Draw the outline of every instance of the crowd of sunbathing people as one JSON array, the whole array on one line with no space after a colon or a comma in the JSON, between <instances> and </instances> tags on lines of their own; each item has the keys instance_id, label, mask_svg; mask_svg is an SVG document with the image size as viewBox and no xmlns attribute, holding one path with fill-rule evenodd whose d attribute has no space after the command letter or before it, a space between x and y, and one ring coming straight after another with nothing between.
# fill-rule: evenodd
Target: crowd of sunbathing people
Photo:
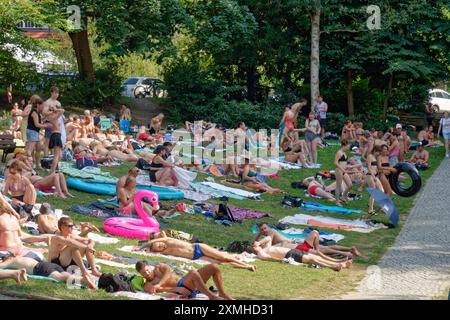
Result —
<instances>
[{"instance_id":1,"label":"crowd of sunbathing people","mask_svg":"<svg viewBox=\"0 0 450 320\"><path fill-rule=\"evenodd\" d=\"M98 110L86 111L80 116L72 114L67 115L58 100L59 90L54 86L47 101L32 95L28 105L13 104L11 131L17 139L26 140L25 151L15 153L6 165L4 186L0 198L0 279L13 279L19 284L27 280L27 274L53 278L59 281L74 281L92 289L98 288L95 279L101 276L94 257L109 258L108 252L98 252L88 234L100 231L90 223L80 223L79 229L70 217L57 218L49 204L42 204L37 215L31 214L36 204L37 192L51 190L60 198L74 197L68 190L64 174L58 171L58 164L65 151L95 159L97 163L111 165L117 162L129 162L138 165L117 181L116 189L120 213L126 215L137 214L133 199L136 193L137 179L142 170L146 170L152 183L164 186L178 186L175 168L205 171L204 162L194 159L187 164L174 154L175 143L165 140L161 134L165 115L159 114L151 119L149 127L140 127L134 135L121 131L120 122L111 121L109 129L101 130L102 116ZM310 195L335 202L339 207L351 200L347 197L355 184L379 189L390 196L394 195L389 183L389 175L395 173L398 162L408 161L424 169L429 166L429 154L425 149L436 144L432 126L419 131L418 142L412 156L406 157L412 146L411 139L400 123L384 132L364 129L363 123L348 120L342 129L341 142L334 159L334 182L326 186L320 175L306 178L300 184ZM212 299L233 299L224 290L222 276L217 264L225 264L254 272L257 266L244 262L246 254L231 254L199 242L191 242L174 238L162 231L153 235L134 249L195 260L203 259L212 263L181 278L166 264L149 265L146 261L137 262L135 270L141 275L133 281L134 288L149 293L174 292L187 296L199 291ZM205 121L194 123L185 122L185 133L193 136L194 146L203 148L213 154L219 150L237 146L239 150L219 165L225 174L235 176L243 186L268 193L278 193L283 191L269 186L259 174L257 166L271 165L260 159L255 164L248 155L238 161L239 155L251 147L270 147L272 142L262 132L252 133L242 121L230 132L221 125ZM262 222L249 250L262 260L287 261L330 268L336 271L351 267L354 257L363 256L356 247L322 246L318 231L311 232L304 241L298 243L286 238L274 229ZM325 133L327 106L319 96L316 112L309 113L303 128L298 128L298 116L307 103L305 99L286 107L281 123L280 147L284 152L284 161L308 168L318 168L317 149L327 146L322 139ZM38 256L25 245L41 242L48 243L48 257ZM149 216L163 216L171 212L144 202L142 207ZM20 226L31 219L37 223L40 235L31 235L24 232ZM47 175L41 177L41 152L46 157L52 153L53 159ZM125 105L121 105L119 121L131 121L131 110ZM218 292L207 288L206 283L212 277ZM78 276L67 271L70 266L77 266L81 272ZM374 199L369 200L369 214L374 214ZM4 196L12 198L10 203Z\"/></svg>"}]
</instances>

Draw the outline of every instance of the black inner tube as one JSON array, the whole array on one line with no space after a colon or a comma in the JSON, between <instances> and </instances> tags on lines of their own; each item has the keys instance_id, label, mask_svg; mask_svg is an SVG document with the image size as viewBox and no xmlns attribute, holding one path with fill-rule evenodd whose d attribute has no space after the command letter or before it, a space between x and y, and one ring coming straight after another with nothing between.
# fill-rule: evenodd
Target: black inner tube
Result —
<instances>
[{"instance_id":1,"label":"black inner tube","mask_svg":"<svg viewBox=\"0 0 450 320\"><path fill-rule=\"evenodd\" d=\"M392 173L389 177L389 182L392 189L396 194L402 197L409 197L413 196L419 192L422 185L422 181L418 170L412 165L408 163L398 163L394 168L397 169L397 173ZM405 187L399 180L399 176L403 173L408 175L412 181L412 183L409 187Z\"/></svg>"}]
</instances>

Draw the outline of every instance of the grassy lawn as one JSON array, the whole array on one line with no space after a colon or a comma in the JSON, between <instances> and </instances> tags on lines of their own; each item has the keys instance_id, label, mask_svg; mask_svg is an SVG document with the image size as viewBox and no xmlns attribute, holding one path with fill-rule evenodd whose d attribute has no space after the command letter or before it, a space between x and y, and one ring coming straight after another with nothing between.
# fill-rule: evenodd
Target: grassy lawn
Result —
<instances>
[{"instance_id":1,"label":"grassy lawn","mask_svg":"<svg viewBox=\"0 0 450 320\"><path fill-rule=\"evenodd\" d=\"M394 195L394 201L398 207L400 214L399 226L395 228L377 230L367 234L345 231L337 231L347 237L338 244L346 246L356 245L368 259L356 259L352 268L338 273L328 269L315 269L304 266L294 266L271 262L255 262L259 270L255 273L231 268L227 266L221 266L224 275L225 287L233 297L240 299L328 299L337 298L342 294L352 290L364 276L366 267L377 263L389 246L393 243L415 202L415 198L402 198ZM300 209L286 209L281 207L282 196L263 194L263 202L248 200L229 200L230 205L253 209L270 214L274 217L261 220L251 220L228 227L218 225L200 215L186 215L170 220L170 227L191 233L211 245L225 247L234 240L250 240L252 236L251 227L257 222L265 221L273 223L286 216L300 213ZM0 286L0 290L4 290L69 299L108 299L113 298L100 290L96 292L85 290L67 290L64 284L59 284L32 280L19 288L14 285L12 281L3 281ZM61 208L77 222L88 221L101 227L101 221L76 214L67 210L75 204L89 204L101 197L94 195L74 191L75 199L65 200L53 198L39 198L40 202L49 202L56 208ZM268 179L269 185L279 188L295 196L304 197L304 191L290 188L291 183L315 174L317 170L282 170L278 179ZM430 148L431 168L421 172L424 183L429 178L440 163L444 155L444 148ZM324 169L332 169L332 163L337 146L319 150L319 161ZM134 245L138 241L122 239L117 245L97 245L98 250L105 250L112 253L122 253L117 249L125 245ZM353 201L347 206L367 212L368 195L365 191L361 200ZM112 168L103 168L118 177L126 173L131 164ZM383 213L374 218L379 222L389 223ZM346 216L344 218L352 219L361 217L365 213ZM334 214L317 213L319 215L343 218ZM103 271L111 271L114 269L101 265ZM336 230L322 229L335 232Z\"/></svg>"}]
</instances>

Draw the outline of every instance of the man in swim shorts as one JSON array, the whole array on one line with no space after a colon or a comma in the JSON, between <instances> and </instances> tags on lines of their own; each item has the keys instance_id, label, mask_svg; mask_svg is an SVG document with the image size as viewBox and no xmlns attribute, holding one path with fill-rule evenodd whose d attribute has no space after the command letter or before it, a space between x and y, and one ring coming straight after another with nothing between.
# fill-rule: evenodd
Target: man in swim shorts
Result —
<instances>
[{"instance_id":1,"label":"man in swim shorts","mask_svg":"<svg viewBox=\"0 0 450 320\"><path fill-rule=\"evenodd\" d=\"M170 255L195 260L203 258L214 263L223 263L232 265L233 267L245 269L252 271L256 271L256 266L245 263L228 253L217 250L203 243L191 243L167 237L162 237L150 241L140 246L140 250L144 249L148 249L148 251L155 253L160 253L166 255Z\"/></svg>"},{"instance_id":2,"label":"man in swim shorts","mask_svg":"<svg viewBox=\"0 0 450 320\"><path fill-rule=\"evenodd\" d=\"M89 277L85 276L81 276L73 275L69 273L64 271L62 267L56 264L44 261L38 261L34 259L26 257L15 257L6 260L0 263L0 269L19 269L17 270L25 269L27 274L38 276L51 278L61 282L65 282L69 279L76 283L80 283L91 289L96 289L96 285Z\"/></svg>"},{"instance_id":3,"label":"man in swim shorts","mask_svg":"<svg viewBox=\"0 0 450 320\"><path fill-rule=\"evenodd\" d=\"M353 260L348 260L344 262L335 259L329 258L325 259L317 255L311 253L307 253L301 250L287 248L276 246L270 246L263 249L259 246L254 246L254 249L259 259L273 261L282 261L285 259L292 259L296 262L311 265L317 265L330 268L336 271L339 271L343 268L347 268L351 266Z\"/></svg>"},{"instance_id":4,"label":"man in swim shorts","mask_svg":"<svg viewBox=\"0 0 450 320\"><path fill-rule=\"evenodd\" d=\"M210 264L198 270L191 271L182 277L178 275L167 265L160 263L155 266L150 266L147 261L140 261L136 263L136 269L141 275L132 279L132 287L139 291L144 291L152 294L162 292L174 292L192 298L198 293L203 293L211 300L233 300L233 298L226 294L224 290L222 275L220 270L217 264ZM206 287L207 281L212 278L218 291L218 295L215 294Z\"/></svg>"},{"instance_id":5,"label":"man in swim shorts","mask_svg":"<svg viewBox=\"0 0 450 320\"><path fill-rule=\"evenodd\" d=\"M53 236L50 242L49 248L48 261L60 265L63 269L67 269L70 265L77 265L81 270L82 276L88 276L88 272L84 264L83 257L85 256L91 268L92 275L100 277L101 273L97 271L95 259L94 255L96 251L94 248L95 242L90 239L81 237L74 234L73 233L74 224L71 218L63 217L58 222L59 234Z\"/></svg>"}]
</instances>

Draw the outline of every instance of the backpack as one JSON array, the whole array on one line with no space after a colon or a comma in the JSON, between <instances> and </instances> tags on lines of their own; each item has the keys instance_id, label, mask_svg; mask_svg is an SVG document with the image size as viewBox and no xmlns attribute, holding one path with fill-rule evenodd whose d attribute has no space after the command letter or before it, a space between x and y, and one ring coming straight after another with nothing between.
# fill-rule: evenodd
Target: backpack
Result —
<instances>
[{"instance_id":1,"label":"backpack","mask_svg":"<svg viewBox=\"0 0 450 320\"><path fill-rule=\"evenodd\" d=\"M230 209L227 205L222 203L223 204L219 204L215 214L215 219L218 220L228 220L232 222L238 222L234 217L231 210Z\"/></svg>"},{"instance_id":2,"label":"backpack","mask_svg":"<svg viewBox=\"0 0 450 320\"><path fill-rule=\"evenodd\" d=\"M290 207L299 207L303 204L303 200L300 198L295 197L291 196L285 196L282 201L282 205Z\"/></svg>"},{"instance_id":3,"label":"backpack","mask_svg":"<svg viewBox=\"0 0 450 320\"><path fill-rule=\"evenodd\" d=\"M109 293L119 292L117 291L135 292L131 284L131 280L135 277L133 276L129 278L127 275L119 273L115 274L109 273L103 273L99 279L98 284L98 289L103 289Z\"/></svg>"},{"instance_id":4,"label":"backpack","mask_svg":"<svg viewBox=\"0 0 450 320\"><path fill-rule=\"evenodd\" d=\"M251 247L250 243L247 241L233 241L226 249L227 252L237 253L241 253L247 251L248 248Z\"/></svg>"},{"instance_id":5,"label":"backpack","mask_svg":"<svg viewBox=\"0 0 450 320\"><path fill-rule=\"evenodd\" d=\"M46 158L42 158L41 161L41 167L45 169L50 169L53 161L53 158L47 157ZM58 165L57 167L57 171L59 169Z\"/></svg>"},{"instance_id":6,"label":"backpack","mask_svg":"<svg viewBox=\"0 0 450 320\"><path fill-rule=\"evenodd\" d=\"M89 166L92 167L97 167L98 165L96 161L96 160L85 157L81 157L83 158L78 158L76 161L76 165L77 169L81 170L82 169Z\"/></svg>"},{"instance_id":7,"label":"backpack","mask_svg":"<svg viewBox=\"0 0 450 320\"><path fill-rule=\"evenodd\" d=\"M70 149L64 149L62 152L62 161L72 161L74 160L73 151Z\"/></svg>"}]
</instances>

